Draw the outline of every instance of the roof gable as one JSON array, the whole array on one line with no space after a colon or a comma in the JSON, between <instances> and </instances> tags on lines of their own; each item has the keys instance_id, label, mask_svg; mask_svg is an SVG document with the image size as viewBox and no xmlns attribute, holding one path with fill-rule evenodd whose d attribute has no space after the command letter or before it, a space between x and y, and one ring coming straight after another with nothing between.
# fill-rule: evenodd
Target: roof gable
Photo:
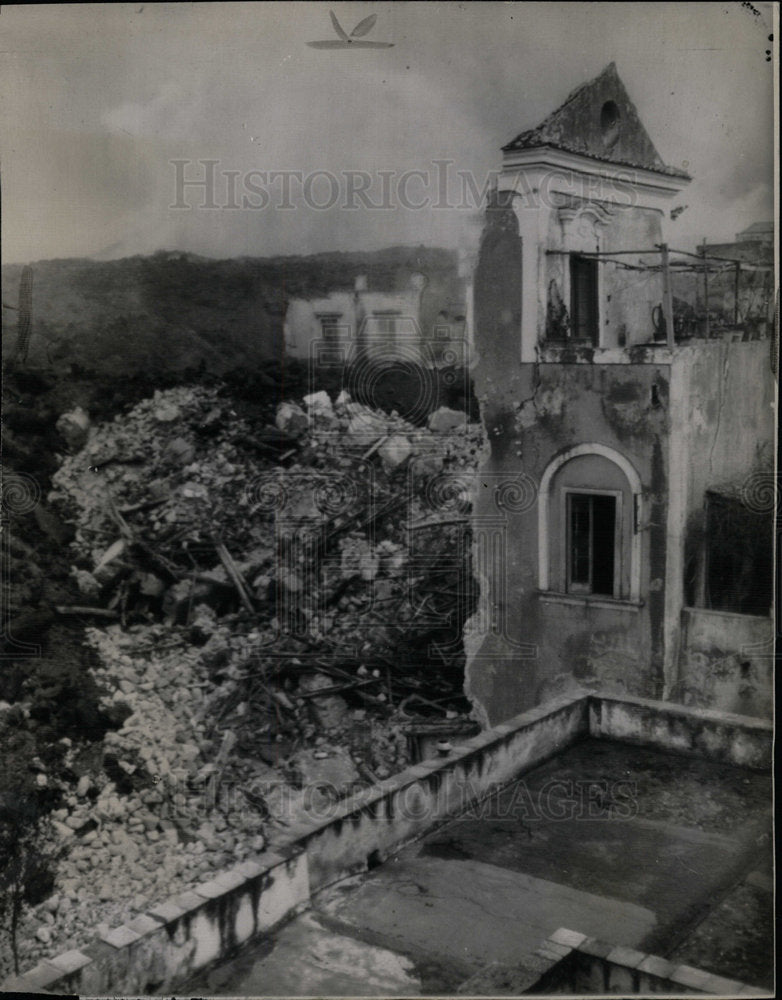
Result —
<instances>
[{"instance_id":1,"label":"roof gable","mask_svg":"<svg viewBox=\"0 0 782 1000\"><path fill-rule=\"evenodd\" d=\"M610 162L688 178L685 172L666 166L660 157L642 123L612 62L594 79L580 86L570 94L563 104L536 127L523 132L503 148L505 152L547 146Z\"/></svg>"}]
</instances>

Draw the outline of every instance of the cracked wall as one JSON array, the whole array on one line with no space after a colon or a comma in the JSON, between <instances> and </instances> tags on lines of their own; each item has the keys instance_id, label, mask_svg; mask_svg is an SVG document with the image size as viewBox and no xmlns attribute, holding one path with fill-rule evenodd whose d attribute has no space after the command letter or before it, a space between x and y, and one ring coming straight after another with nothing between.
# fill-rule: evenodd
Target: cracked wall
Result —
<instances>
[{"instance_id":1,"label":"cracked wall","mask_svg":"<svg viewBox=\"0 0 782 1000\"><path fill-rule=\"evenodd\" d=\"M493 353L483 353L473 374L489 443L482 473L524 477L538 486L550 461L574 444L597 442L618 452L632 464L641 479L645 516L641 531L641 601L595 602L557 594L541 594L538 589L539 499L520 512L507 513L506 549L489 566L488 592L482 597L491 607L496 625L493 632L469 636L466 689L481 717L493 724L579 685L657 698L663 687L663 585L665 570L669 365L508 364ZM631 490L617 465L597 455L575 459L563 467L571 485L615 489L624 493L625 539L633 532ZM561 565L563 525L553 502L548 542L552 565ZM476 519L492 516L491 499L479 493L473 504ZM553 572L551 590L565 589ZM558 491L558 472L550 487Z\"/></svg>"},{"instance_id":2,"label":"cracked wall","mask_svg":"<svg viewBox=\"0 0 782 1000\"><path fill-rule=\"evenodd\" d=\"M673 463L678 463L677 486L669 512L669 536L680 540L671 560L667 591L670 661L666 666L668 693L689 703L764 716L770 712L774 629L772 616L739 615L704 610L681 613L688 603L702 605L704 600L705 548L705 491L723 491L740 499L757 518L759 529L769 530L773 507L775 384L770 368L769 342L765 341L739 342L711 341L678 348L673 367L671 407L678 413L670 446Z\"/></svg>"}]
</instances>

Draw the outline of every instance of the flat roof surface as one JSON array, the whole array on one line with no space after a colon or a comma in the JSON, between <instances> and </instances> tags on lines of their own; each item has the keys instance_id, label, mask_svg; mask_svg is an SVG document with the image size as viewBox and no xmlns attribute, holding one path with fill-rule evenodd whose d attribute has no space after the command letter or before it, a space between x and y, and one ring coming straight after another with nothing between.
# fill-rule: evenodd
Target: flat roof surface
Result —
<instances>
[{"instance_id":1,"label":"flat roof surface","mask_svg":"<svg viewBox=\"0 0 782 1000\"><path fill-rule=\"evenodd\" d=\"M525 961L547 936L562 926L770 989L773 985L773 931L771 791L770 775L634 746L586 738L526 774L498 794L438 828L367 873L331 886L314 898L312 911L293 920L275 935L187 984L199 995L268 996L396 996L453 993L463 981L491 963L500 963L524 978Z\"/></svg>"}]
</instances>

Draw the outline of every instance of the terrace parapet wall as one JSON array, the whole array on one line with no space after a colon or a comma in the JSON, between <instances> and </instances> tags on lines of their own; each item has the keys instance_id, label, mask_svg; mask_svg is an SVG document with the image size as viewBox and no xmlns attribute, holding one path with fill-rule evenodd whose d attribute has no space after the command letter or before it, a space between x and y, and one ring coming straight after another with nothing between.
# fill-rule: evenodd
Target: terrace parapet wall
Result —
<instances>
[{"instance_id":1,"label":"terrace parapet wall","mask_svg":"<svg viewBox=\"0 0 782 1000\"><path fill-rule=\"evenodd\" d=\"M3 991L87 994L170 992L197 973L233 955L248 941L260 939L309 906L312 894L332 883L375 866L406 844L586 737L633 743L756 769L770 768L773 727L768 722L724 713L686 708L663 702L585 692L575 696L551 701L467 740L446 755L422 762L331 807L323 816L289 829L274 848L156 906L87 945L39 963L33 969L0 985Z\"/></svg>"},{"instance_id":2,"label":"terrace parapet wall","mask_svg":"<svg viewBox=\"0 0 782 1000\"><path fill-rule=\"evenodd\" d=\"M727 997L764 997L774 995L764 989L638 951L632 948L614 945L565 928L561 928L544 941L535 955L545 965L536 981L523 990L525 995L567 994L618 995L651 995L657 994L679 997L686 995L713 995Z\"/></svg>"}]
</instances>

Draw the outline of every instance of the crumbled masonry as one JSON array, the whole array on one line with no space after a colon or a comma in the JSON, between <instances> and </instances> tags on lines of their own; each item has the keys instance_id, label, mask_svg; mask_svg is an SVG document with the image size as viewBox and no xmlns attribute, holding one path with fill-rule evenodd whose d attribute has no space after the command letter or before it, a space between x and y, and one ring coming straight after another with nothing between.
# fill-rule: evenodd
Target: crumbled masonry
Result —
<instances>
[{"instance_id":1,"label":"crumbled masonry","mask_svg":"<svg viewBox=\"0 0 782 1000\"><path fill-rule=\"evenodd\" d=\"M58 611L87 616L86 641L95 652L102 709L118 726L90 749L68 743L63 764L73 781L50 775L42 763L40 780L62 784L63 803L51 816L51 841L63 850L54 895L25 915L20 932L22 967L76 946L99 921L111 925L262 849L297 813L394 774L410 762L405 726L422 719L458 721L470 707L461 693L464 665L460 628L474 607L463 475L476 468L483 430L463 413L444 409L433 414L430 429L323 392L278 407L276 424L259 427L233 412L232 402L213 388L183 387L158 392L108 423L93 425L82 411L64 415L60 426L70 451L53 477L49 502L73 528L72 571L83 605ZM8 956L2 955L0 976L9 972Z\"/></svg>"}]
</instances>

